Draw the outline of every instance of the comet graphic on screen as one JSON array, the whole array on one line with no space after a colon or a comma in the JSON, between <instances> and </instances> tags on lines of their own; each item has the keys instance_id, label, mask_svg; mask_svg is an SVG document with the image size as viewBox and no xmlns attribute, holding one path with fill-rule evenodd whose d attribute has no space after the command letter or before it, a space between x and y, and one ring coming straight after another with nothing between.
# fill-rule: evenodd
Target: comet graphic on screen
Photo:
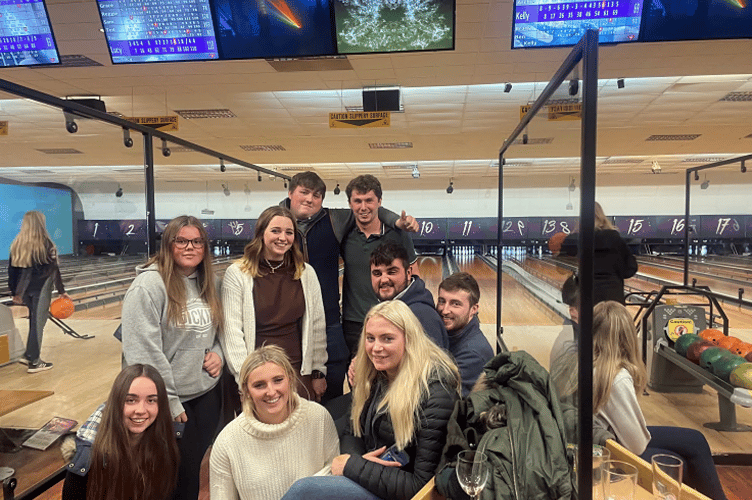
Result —
<instances>
[{"instance_id":1,"label":"comet graphic on screen","mask_svg":"<svg viewBox=\"0 0 752 500\"><path fill-rule=\"evenodd\" d=\"M274 8L273 14L281 21L295 28L301 28L302 26L300 22L293 13L290 8L284 0L266 0L266 2Z\"/></svg>"},{"instance_id":2,"label":"comet graphic on screen","mask_svg":"<svg viewBox=\"0 0 752 500\"><path fill-rule=\"evenodd\" d=\"M746 8L747 4L747 0L725 0L727 3L735 7L738 7L743 9Z\"/></svg>"}]
</instances>

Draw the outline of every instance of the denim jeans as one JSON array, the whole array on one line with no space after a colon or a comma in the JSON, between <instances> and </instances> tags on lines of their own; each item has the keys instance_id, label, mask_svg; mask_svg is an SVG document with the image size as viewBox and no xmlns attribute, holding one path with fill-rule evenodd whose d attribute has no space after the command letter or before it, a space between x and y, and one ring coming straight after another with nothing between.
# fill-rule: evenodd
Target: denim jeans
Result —
<instances>
[{"instance_id":1,"label":"denim jeans","mask_svg":"<svg viewBox=\"0 0 752 500\"><path fill-rule=\"evenodd\" d=\"M339 500L381 500L376 496L355 482L343 476L314 476L301 479L295 482L281 500L309 500L316 499Z\"/></svg>"}]
</instances>

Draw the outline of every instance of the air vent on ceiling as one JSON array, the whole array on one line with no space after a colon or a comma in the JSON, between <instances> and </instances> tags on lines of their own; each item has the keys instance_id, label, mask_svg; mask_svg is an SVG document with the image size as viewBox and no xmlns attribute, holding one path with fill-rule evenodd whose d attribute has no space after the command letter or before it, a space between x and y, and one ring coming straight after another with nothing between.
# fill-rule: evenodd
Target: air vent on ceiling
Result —
<instances>
[{"instance_id":1,"label":"air vent on ceiling","mask_svg":"<svg viewBox=\"0 0 752 500\"><path fill-rule=\"evenodd\" d=\"M38 149L36 150L42 153L51 155L66 154L82 154L84 153L76 149L70 148L50 148L48 149Z\"/></svg>"},{"instance_id":2,"label":"air vent on ceiling","mask_svg":"<svg viewBox=\"0 0 752 500\"><path fill-rule=\"evenodd\" d=\"M252 152L260 152L287 151L282 145L242 145L238 146L245 151Z\"/></svg>"},{"instance_id":3,"label":"air vent on ceiling","mask_svg":"<svg viewBox=\"0 0 752 500\"><path fill-rule=\"evenodd\" d=\"M279 72L317 71L335 71L354 70L346 56L324 56L322 57L288 58L270 59L266 59L270 66Z\"/></svg>"},{"instance_id":4,"label":"air vent on ceiling","mask_svg":"<svg viewBox=\"0 0 752 500\"><path fill-rule=\"evenodd\" d=\"M690 158L686 158L682 160L682 163L713 163L725 160L727 158L721 157L694 157Z\"/></svg>"},{"instance_id":5,"label":"air vent on ceiling","mask_svg":"<svg viewBox=\"0 0 752 500\"><path fill-rule=\"evenodd\" d=\"M418 165L414 163L410 164L398 165L386 165L381 167L385 170L401 170L412 169Z\"/></svg>"},{"instance_id":6,"label":"air vent on ceiling","mask_svg":"<svg viewBox=\"0 0 752 500\"><path fill-rule=\"evenodd\" d=\"M730 92L723 97L718 101L752 101L752 91L743 91L739 92Z\"/></svg>"},{"instance_id":7,"label":"air vent on ceiling","mask_svg":"<svg viewBox=\"0 0 752 500\"><path fill-rule=\"evenodd\" d=\"M602 165L611 165L632 164L637 164L642 163L645 159L642 159L618 158L609 158L600 164Z\"/></svg>"},{"instance_id":8,"label":"air vent on ceiling","mask_svg":"<svg viewBox=\"0 0 752 500\"><path fill-rule=\"evenodd\" d=\"M280 171L292 171L296 172L301 171L312 171L314 170L306 166L286 166L284 167L278 167L279 172Z\"/></svg>"},{"instance_id":9,"label":"air vent on ceiling","mask_svg":"<svg viewBox=\"0 0 752 500\"><path fill-rule=\"evenodd\" d=\"M690 141L700 137L701 134L672 134L670 135L652 135L647 138L646 141Z\"/></svg>"},{"instance_id":10,"label":"air vent on ceiling","mask_svg":"<svg viewBox=\"0 0 752 500\"><path fill-rule=\"evenodd\" d=\"M546 101L546 105L550 105L573 104L581 104L582 100L577 97L573 97L569 98L562 98L550 99Z\"/></svg>"},{"instance_id":11,"label":"air vent on ceiling","mask_svg":"<svg viewBox=\"0 0 752 500\"><path fill-rule=\"evenodd\" d=\"M413 147L413 142L392 142L390 143L369 143L370 149L407 149Z\"/></svg>"},{"instance_id":12,"label":"air vent on ceiling","mask_svg":"<svg viewBox=\"0 0 752 500\"><path fill-rule=\"evenodd\" d=\"M102 64L87 57L83 55L60 55L60 64L52 67L62 68L60 67L83 67L102 66Z\"/></svg>"},{"instance_id":13,"label":"air vent on ceiling","mask_svg":"<svg viewBox=\"0 0 752 500\"><path fill-rule=\"evenodd\" d=\"M143 173L145 169L141 168L128 168L126 169L114 169L115 172L126 173Z\"/></svg>"},{"instance_id":14,"label":"air vent on ceiling","mask_svg":"<svg viewBox=\"0 0 752 500\"><path fill-rule=\"evenodd\" d=\"M554 138L551 137L547 138L529 138L525 144L522 139L518 139L513 142L513 144L518 145L533 145L550 144Z\"/></svg>"},{"instance_id":15,"label":"air vent on ceiling","mask_svg":"<svg viewBox=\"0 0 752 500\"><path fill-rule=\"evenodd\" d=\"M53 174L54 172L49 170L43 169L22 169L21 172L27 174L31 175L44 174Z\"/></svg>"},{"instance_id":16,"label":"air vent on ceiling","mask_svg":"<svg viewBox=\"0 0 752 500\"><path fill-rule=\"evenodd\" d=\"M505 168L516 167L528 167L532 165L532 163L528 162L505 162L504 166ZM491 166L493 168L498 168L498 162L494 162Z\"/></svg>"},{"instance_id":17,"label":"air vent on ceiling","mask_svg":"<svg viewBox=\"0 0 752 500\"><path fill-rule=\"evenodd\" d=\"M183 118L188 119L207 119L230 118L237 117L230 109L205 109L203 110L177 110L174 112Z\"/></svg>"},{"instance_id":18,"label":"air vent on ceiling","mask_svg":"<svg viewBox=\"0 0 752 500\"><path fill-rule=\"evenodd\" d=\"M187 147L170 147L170 151L173 153L183 153L196 152L195 149Z\"/></svg>"}]
</instances>

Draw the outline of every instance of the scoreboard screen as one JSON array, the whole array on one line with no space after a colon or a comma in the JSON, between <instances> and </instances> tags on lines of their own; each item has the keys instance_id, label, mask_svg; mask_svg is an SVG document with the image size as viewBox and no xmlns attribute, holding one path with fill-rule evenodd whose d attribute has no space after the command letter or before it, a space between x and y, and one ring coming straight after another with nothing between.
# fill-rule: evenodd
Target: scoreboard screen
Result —
<instances>
[{"instance_id":1,"label":"scoreboard screen","mask_svg":"<svg viewBox=\"0 0 752 500\"><path fill-rule=\"evenodd\" d=\"M0 0L0 67L26 66L60 64L60 59L45 4L43 0Z\"/></svg>"}]
</instances>

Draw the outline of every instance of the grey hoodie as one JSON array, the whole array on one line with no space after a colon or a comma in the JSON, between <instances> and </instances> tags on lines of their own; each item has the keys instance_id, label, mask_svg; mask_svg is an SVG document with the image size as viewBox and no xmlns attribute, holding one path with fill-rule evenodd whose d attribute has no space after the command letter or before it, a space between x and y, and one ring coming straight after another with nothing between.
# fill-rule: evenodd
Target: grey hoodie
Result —
<instances>
[{"instance_id":1,"label":"grey hoodie","mask_svg":"<svg viewBox=\"0 0 752 500\"><path fill-rule=\"evenodd\" d=\"M167 322L167 294L165 285L156 265L135 268L138 274L125 296L122 311L123 367L138 363L150 364L157 369L165 381L171 411L173 419L185 411L181 403L205 394L218 383L219 377L213 378L203 368L204 355L210 351L217 353L224 360L217 336L217 328L213 325L209 306L201 299L197 272L185 278L187 308L185 325L177 326ZM218 292L220 280L215 276Z\"/></svg>"}]
</instances>

